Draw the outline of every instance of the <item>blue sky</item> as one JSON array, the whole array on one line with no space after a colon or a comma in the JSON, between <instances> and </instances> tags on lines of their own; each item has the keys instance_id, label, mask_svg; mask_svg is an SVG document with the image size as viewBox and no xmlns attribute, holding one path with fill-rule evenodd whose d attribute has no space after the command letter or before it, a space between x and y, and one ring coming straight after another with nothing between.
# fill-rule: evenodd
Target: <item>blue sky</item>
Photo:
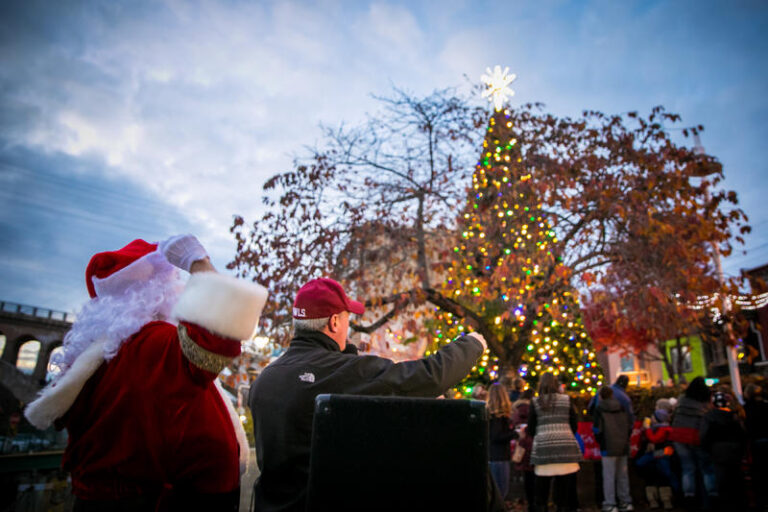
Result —
<instances>
[{"instance_id":1,"label":"blue sky","mask_svg":"<svg viewBox=\"0 0 768 512\"><path fill-rule=\"evenodd\" d=\"M518 75L512 104L539 100L554 114L573 116L588 108L614 114L634 110L646 113L656 104L683 115L683 125L704 124L703 146L725 164L725 188L736 190L754 229L744 249L724 261L727 274L768 263L768 210L764 204L768 166L762 150L768 135L768 58L768 4L761 1L593 1L493 2L459 1L423 2L69 1L5 0L0 9L0 299L73 312L87 297L82 274L92 253L120 247L135 237L157 240L179 232L195 232L206 245L219 269L233 256L234 244L228 230L233 213L254 221L261 213L261 184L272 174L289 168L294 156L319 140L318 124L355 123L377 107L370 94L386 94L393 84L420 95L448 86L466 87L465 75L476 82L487 66L502 64Z\"/></svg>"}]
</instances>

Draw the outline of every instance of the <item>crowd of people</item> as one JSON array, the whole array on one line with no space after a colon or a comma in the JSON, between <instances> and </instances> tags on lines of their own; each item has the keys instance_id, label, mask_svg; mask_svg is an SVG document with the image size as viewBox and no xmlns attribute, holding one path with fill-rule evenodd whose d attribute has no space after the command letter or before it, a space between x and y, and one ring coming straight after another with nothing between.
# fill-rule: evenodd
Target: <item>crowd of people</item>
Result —
<instances>
[{"instance_id":1,"label":"crowd of people","mask_svg":"<svg viewBox=\"0 0 768 512\"><path fill-rule=\"evenodd\" d=\"M24 411L37 428L66 428L70 434L62 465L70 472L76 511L155 510L238 510L241 477L247 467L250 450L238 416L218 383L218 375L241 351L241 341L252 336L266 299L265 288L217 273L201 243L192 235L178 235L155 245L138 239L120 249L95 254L86 268L86 286L91 297L64 340L63 353L56 359L63 372ZM260 476L252 489L255 511L304 511L306 507L315 398L328 393L435 398L453 389L470 371L488 347L482 335L470 331L425 358L401 362L370 355L361 356L347 340L351 314L363 314L365 305L348 297L339 282L321 277L301 286L292 307L294 336L286 352L265 368L251 386L249 396ZM602 508L607 512L633 510L629 468L636 468L646 487L646 497L651 507L671 508L675 499L691 510L727 506L741 510L752 504L764 511L767 502L765 485L746 486L742 467L747 460L752 482L768 482L768 405L760 387L747 386L743 408L726 389L711 390L700 377L693 380L678 400L660 400L642 428L643 443L635 455L629 448L635 415L624 376L612 386L601 388L589 406L602 456ZM503 383L493 383L486 397L489 416L489 460L486 509L503 512L506 499L515 498L509 486L513 468L522 479L528 511L547 511L550 493L559 511L578 509L577 483L585 445L578 432L576 411L557 376L548 372L539 379L537 394L518 379L509 391ZM182 270L190 274L188 281L180 280Z\"/></svg>"},{"instance_id":2,"label":"crowd of people","mask_svg":"<svg viewBox=\"0 0 768 512\"><path fill-rule=\"evenodd\" d=\"M600 388L587 407L592 419L591 429L600 451L599 469L596 473L595 504L605 512L632 511L640 504L643 509L726 510L768 510L768 473L768 404L763 388L753 383L745 388L743 407L728 387L709 388L702 376L694 378L679 398L659 398L651 415L636 422L632 400L627 393L628 379L621 375L613 385ZM541 376L536 397L520 378L508 388L505 382L491 384L488 395L490 471L510 510L515 501L525 504L529 512L549 510L550 487L554 486L552 500L559 511L577 510L579 506L576 479L583 459L584 443L578 431L575 409L554 374L548 373ZM629 472L635 473L633 480L644 486L644 501L634 504ZM522 481L522 491L511 490L510 481Z\"/></svg>"}]
</instances>

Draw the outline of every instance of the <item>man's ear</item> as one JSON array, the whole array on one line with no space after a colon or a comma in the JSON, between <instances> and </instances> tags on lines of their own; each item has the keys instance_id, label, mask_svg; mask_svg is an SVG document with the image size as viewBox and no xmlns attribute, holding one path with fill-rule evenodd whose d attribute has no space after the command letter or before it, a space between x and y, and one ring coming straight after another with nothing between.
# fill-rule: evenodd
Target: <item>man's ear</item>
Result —
<instances>
[{"instance_id":1,"label":"man's ear","mask_svg":"<svg viewBox=\"0 0 768 512\"><path fill-rule=\"evenodd\" d=\"M329 331L333 333L337 332L338 328L338 314L334 314L329 317L328 324Z\"/></svg>"}]
</instances>

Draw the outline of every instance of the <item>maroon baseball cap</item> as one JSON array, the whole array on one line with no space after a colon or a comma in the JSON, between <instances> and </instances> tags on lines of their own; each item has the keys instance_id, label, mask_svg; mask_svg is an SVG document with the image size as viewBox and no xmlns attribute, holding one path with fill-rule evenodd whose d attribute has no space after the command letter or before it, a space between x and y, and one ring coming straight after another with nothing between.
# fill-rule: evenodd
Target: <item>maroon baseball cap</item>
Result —
<instances>
[{"instance_id":1,"label":"maroon baseball cap","mask_svg":"<svg viewBox=\"0 0 768 512\"><path fill-rule=\"evenodd\" d=\"M363 314L365 310L364 305L347 297L341 285L335 280L328 278L319 278L311 281L300 288L296 296L293 307L293 318L304 319L324 318L345 311L357 314Z\"/></svg>"}]
</instances>

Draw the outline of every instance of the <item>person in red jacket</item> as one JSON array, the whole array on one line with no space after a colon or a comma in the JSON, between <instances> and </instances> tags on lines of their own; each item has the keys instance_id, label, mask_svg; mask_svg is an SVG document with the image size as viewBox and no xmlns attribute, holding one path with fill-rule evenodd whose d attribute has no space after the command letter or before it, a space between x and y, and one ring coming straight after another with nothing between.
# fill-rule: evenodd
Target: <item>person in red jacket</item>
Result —
<instances>
[{"instance_id":1,"label":"person in red jacket","mask_svg":"<svg viewBox=\"0 0 768 512\"><path fill-rule=\"evenodd\" d=\"M85 305L64 340L62 356L54 361L62 369L60 376L24 411L29 421L40 429L54 424L68 430L69 439L61 464L71 475L76 511L209 509L214 510L238 510L240 473L247 463L248 446L237 416L216 381L217 374L240 352L240 340L251 337L267 294L262 287L216 273L202 245L191 234L174 237L158 245L136 240L119 250L95 254L86 268L86 282L91 300ZM177 267L192 273L185 286Z\"/></svg>"},{"instance_id":2,"label":"person in red jacket","mask_svg":"<svg viewBox=\"0 0 768 512\"><path fill-rule=\"evenodd\" d=\"M660 503L666 511L673 508L673 496L680 493L680 485L672 469L671 460L674 450L671 439L672 429L669 424L669 412L657 402L657 407L653 414L650 418L646 418L643 432L646 441L646 451L640 455L635 462L637 468L646 484L645 491L651 509L659 508Z\"/></svg>"}]
</instances>

